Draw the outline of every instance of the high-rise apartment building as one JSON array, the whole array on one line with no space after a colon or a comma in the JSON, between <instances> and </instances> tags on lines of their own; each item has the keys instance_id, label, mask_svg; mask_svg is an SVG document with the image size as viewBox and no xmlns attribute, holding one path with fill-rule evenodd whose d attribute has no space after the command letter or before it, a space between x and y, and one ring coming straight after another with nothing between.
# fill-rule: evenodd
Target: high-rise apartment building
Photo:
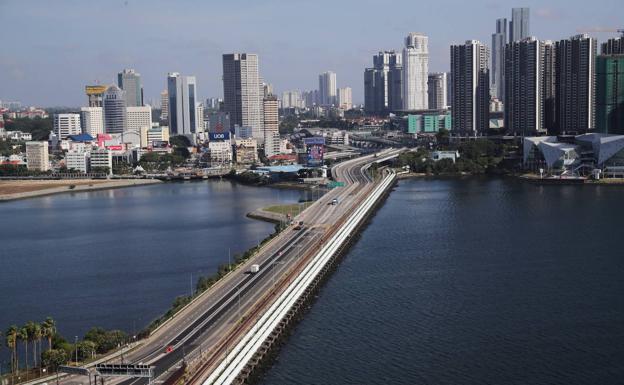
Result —
<instances>
[{"instance_id":1,"label":"high-rise apartment building","mask_svg":"<svg viewBox=\"0 0 624 385\"><path fill-rule=\"evenodd\" d=\"M489 104L490 100L489 85L488 50L486 46L477 40L468 40L464 45L452 45L450 49L452 86L453 99L451 103L452 107L452 130L454 134L465 136L474 136L484 134L489 127Z\"/></svg>"},{"instance_id":2,"label":"high-rise apartment building","mask_svg":"<svg viewBox=\"0 0 624 385\"><path fill-rule=\"evenodd\" d=\"M544 50L542 42L533 37L510 43L505 47L505 86L504 113L505 129L517 135L530 136L545 132L543 86L542 88L543 78Z\"/></svg>"},{"instance_id":3,"label":"high-rise apartment building","mask_svg":"<svg viewBox=\"0 0 624 385\"><path fill-rule=\"evenodd\" d=\"M607 42L601 44L601 55L611 55L624 54L624 33L621 37L609 39Z\"/></svg>"},{"instance_id":4,"label":"high-rise apartment building","mask_svg":"<svg viewBox=\"0 0 624 385\"><path fill-rule=\"evenodd\" d=\"M161 109L160 120L164 121L168 120L169 110L169 99L168 90L165 90L160 93L161 98Z\"/></svg>"},{"instance_id":5,"label":"high-rise apartment building","mask_svg":"<svg viewBox=\"0 0 624 385\"><path fill-rule=\"evenodd\" d=\"M90 135L94 138L96 138L98 134L104 134L104 122L103 107L81 107L81 116L82 132Z\"/></svg>"},{"instance_id":6,"label":"high-rise apartment building","mask_svg":"<svg viewBox=\"0 0 624 385\"><path fill-rule=\"evenodd\" d=\"M505 46L507 43L507 18L496 19L496 32L492 36L491 76L491 92L492 96L501 100L504 100L504 54Z\"/></svg>"},{"instance_id":7,"label":"high-rise apartment building","mask_svg":"<svg viewBox=\"0 0 624 385\"><path fill-rule=\"evenodd\" d=\"M88 98L88 107L103 107L104 94L109 86L101 85L89 85L85 87L85 92Z\"/></svg>"},{"instance_id":8,"label":"high-rise apartment building","mask_svg":"<svg viewBox=\"0 0 624 385\"><path fill-rule=\"evenodd\" d=\"M337 103L339 108L347 110L352 108L353 107L352 96L352 89L349 87L345 87L343 88L339 88L338 91L338 101Z\"/></svg>"},{"instance_id":9,"label":"high-rise apartment building","mask_svg":"<svg viewBox=\"0 0 624 385\"><path fill-rule=\"evenodd\" d=\"M223 63L224 111L228 113L232 125L245 126L251 127L254 138L263 139L263 129L264 131L262 106L263 102L263 96L260 92L261 88L258 64L258 55L254 54L241 53L223 54Z\"/></svg>"},{"instance_id":10,"label":"high-rise apartment building","mask_svg":"<svg viewBox=\"0 0 624 385\"><path fill-rule=\"evenodd\" d=\"M105 133L124 133L126 126L126 102L124 93L125 92L118 87L113 85L107 89L104 95L103 108L104 106L104 129Z\"/></svg>"},{"instance_id":11,"label":"high-rise apartment building","mask_svg":"<svg viewBox=\"0 0 624 385\"><path fill-rule=\"evenodd\" d=\"M278 103L276 96L270 95L263 99L264 127L263 139L265 156L269 157L278 154L280 143L279 130Z\"/></svg>"},{"instance_id":12,"label":"high-rise apartment building","mask_svg":"<svg viewBox=\"0 0 624 385\"><path fill-rule=\"evenodd\" d=\"M179 135L190 135L196 132L197 117L196 106L197 95L196 86L196 80L194 76L183 76L176 72L168 74L167 82L168 86L167 92L169 96L168 111L168 119L170 132L172 136Z\"/></svg>"},{"instance_id":13,"label":"high-rise apartment building","mask_svg":"<svg viewBox=\"0 0 624 385\"><path fill-rule=\"evenodd\" d=\"M77 135L81 133L82 129L81 125L80 114L72 113L64 113L60 114L54 114L53 121L53 126L54 132L60 140L65 140L71 135Z\"/></svg>"},{"instance_id":14,"label":"high-rise apartment building","mask_svg":"<svg viewBox=\"0 0 624 385\"><path fill-rule=\"evenodd\" d=\"M596 105L595 109L596 117L596 128L598 132L610 134L624 134L624 53L621 54L599 55L596 60Z\"/></svg>"},{"instance_id":15,"label":"high-rise apartment building","mask_svg":"<svg viewBox=\"0 0 624 385\"><path fill-rule=\"evenodd\" d=\"M428 109L444 109L448 107L447 88L447 76L446 72L442 72L438 73L430 73L428 76Z\"/></svg>"},{"instance_id":16,"label":"high-rise apartment building","mask_svg":"<svg viewBox=\"0 0 624 385\"><path fill-rule=\"evenodd\" d=\"M319 92L320 104L324 106L328 106L335 105L337 101L337 88L336 73L331 71L327 71L319 75Z\"/></svg>"},{"instance_id":17,"label":"high-rise apartment building","mask_svg":"<svg viewBox=\"0 0 624 385\"><path fill-rule=\"evenodd\" d=\"M118 87L125 91L126 106L131 107L144 105L143 98L143 89L141 79L141 75L133 69L124 69L122 72L118 73Z\"/></svg>"},{"instance_id":18,"label":"high-rise apartment building","mask_svg":"<svg viewBox=\"0 0 624 385\"><path fill-rule=\"evenodd\" d=\"M597 43L595 39L584 34L574 36L568 39L557 42L556 49L557 126L560 133L576 133L591 130L595 127L594 105L595 99L595 62L597 47Z\"/></svg>"},{"instance_id":19,"label":"high-rise apartment building","mask_svg":"<svg viewBox=\"0 0 624 385\"><path fill-rule=\"evenodd\" d=\"M44 172L50 170L49 162L48 145L48 141L30 141L25 144L26 149L27 167L28 170L40 171Z\"/></svg>"},{"instance_id":20,"label":"high-rise apartment building","mask_svg":"<svg viewBox=\"0 0 624 385\"><path fill-rule=\"evenodd\" d=\"M530 8L512 8L512 19L509 26L509 42L512 42L522 40L531 36L530 33Z\"/></svg>"},{"instance_id":21,"label":"high-rise apartment building","mask_svg":"<svg viewBox=\"0 0 624 385\"><path fill-rule=\"evenodd\" d=\"M148 104L147 106L134 106L126 107L126 131L135 131L140 134L143 127L151 128L151 108Z\"/></svg>"},{"instance_id":22,"label":"high-rise apartment building","mask_svg":"<svg viewBox=\"0 0 624 385\"><path fill-rule=\"evenodd\" d=\"M544 116L544 127L551 133L556 132L557 123L556 104L556 45L551 40L547 40L542 43L543 54L542 57L542 74L541 95L543 100Z\"/></svg>"},{"instance_id":23,"label":"high-rise apartment building","mask_svg":"<svg viewBox=\"0 0 624 385\"><path fill-rule=\"evenodd\" d=\"M365 69L364 77L365 89L365 102L364 107L366 112L372 114L384 114L391 111L397 111L402 109L402 82L403 76L402 55L394 51L384 51L379 53L373 57L373 67Z\"/></svg>"},{"instance_id":24,"label":"high-rise apartment building","mask_svg":"<svg viewBox=\"0 0 624 385\"><path fill-rule=\"evenodd\" d=\"M423 110L428 108L428 96L427 92L428 70L428 61L429 57L428 48L428 37L420 33L410 33L405 39L405 47L403 50L403 72L402 85L403 89L402 98L403 110Z\"/></svg>"},{"instance_id":25,"label":"high-rise apartment building","mask_svg":"<svg viewBox=\"0 0 624 385\"><path fill-rule=\"evenodd\" d=\"M296 91L286 91L282 93L281 108L302 108L303 106L300 92L295 90Z\"/></svg>"}]
</instances>

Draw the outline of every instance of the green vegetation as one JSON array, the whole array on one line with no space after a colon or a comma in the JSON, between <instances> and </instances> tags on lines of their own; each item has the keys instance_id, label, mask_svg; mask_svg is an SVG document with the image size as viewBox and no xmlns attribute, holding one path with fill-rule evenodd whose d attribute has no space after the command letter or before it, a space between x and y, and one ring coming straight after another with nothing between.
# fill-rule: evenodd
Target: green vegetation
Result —
<instances>
[{"instance_id":1,"label":"green vegetation","mask_svg":"<svg viewBox=\"0 0 624 385\"><path fill-rule=\"evenodd\" d=\"M32 118L34 119L27 118L5 119L5 129L8 131L19 131L31 133L34 141L47 140L53 128L53 122L51 117L46 118Z\"/></svg>"},{"instance_id":2,"label":"green vegetation","mask_svg":"<svg viewBox=\"0 0 624 385\"><path fill-rule=\"evenodd\" d=\"M302 202L293 204L283 205L277 205L268 207L263 209L265 211L271 212L284 215L290 214L293 215L299 212L304 210L314 203L312 200L307 202Z\"/></svg>"},{"instance_id":3,"label":"green vegetation","mask_svg":"<svg viewBox=\"0 0 624 385\"><path fill-rule=\"evenodd\" d=\"M250 171L246 171L242 173L238 174L233 170L226 176L229 178L241 183L249 185L265 185L269 183L269 178L259 174Z\"/></svg>"},{"instance_id":4,"label":"green vegetation","mask_svg":"<svg viewBox=\"0 0 624 385\"><path fill-rule=\"evenodd\" d=\"M170 168L174 168L179 166L183 164L186 159L182 156L174 154L161 154L154 152L149 152L149 153L142 155L140 161L137 163L147 172L164 171Z\"/></svg>"},{"instance_id":5,"label":"green vegetation","mask_svg":"<svg viewBox=\"0 0 624 385\"><path fill-rule=\"evenodd\" d=\"M25 151L25 142L18 142L6 140L7 141L0 140L0 156L9 156L14 154L18 154Z\"/></svg>"},{"instance_id":6,"label":"green vegetation","mask_svg":"<svg viewBox=\"0 0 624 385\"><path fill-rule=\"evenodd\" d=\"M39 172L41 171L28 170L26 165L16 165L4 164L0 166L0 176L31 176L50 175L53 171Z\"/></svg>"}]
</instances>

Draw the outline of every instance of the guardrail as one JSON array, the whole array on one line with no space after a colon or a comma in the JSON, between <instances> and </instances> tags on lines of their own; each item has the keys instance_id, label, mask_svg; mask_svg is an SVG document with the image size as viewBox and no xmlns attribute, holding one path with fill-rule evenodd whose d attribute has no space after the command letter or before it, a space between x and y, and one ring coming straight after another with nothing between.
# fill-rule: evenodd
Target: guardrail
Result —
<instances>
[{"instance_id":1,"label":"guardrail","mask_svg":"<svg viewBox=\"0 0 624 385\"><path fill-rule=\"evenodd\" d=\"M352 233L366 217L371 208L376 204L379 199L392 184L397 176L394 172L389 171L378 185L362 202L348 218L343 225L329 240L320 251L278 298L234 347L229 351L221 362L203 383L204 385L223 384L229 384L234 381L263 343L277 326L326 265L349 239Z\"/></svg>"}]
</instances>

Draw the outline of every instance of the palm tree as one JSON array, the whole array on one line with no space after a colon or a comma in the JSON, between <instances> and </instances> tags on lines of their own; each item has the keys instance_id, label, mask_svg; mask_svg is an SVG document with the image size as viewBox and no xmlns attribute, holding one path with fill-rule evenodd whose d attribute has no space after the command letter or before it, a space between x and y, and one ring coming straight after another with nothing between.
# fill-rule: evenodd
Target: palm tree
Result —
<instances>
[{"instance_id":1,"label":"palm tree","mask_svg":"<svg viewBox=\"0 0 624 385\"><path fill-rule=\"evenodd\" d=\"M18 330L17 326L13 325L8 328L5 334L6 338L6 345L11 351L11 367L12 375L16 373L18 369L17 343L18 334Z\"/></svg>"},{"instance_id":2,"label":"palm tree","mask_svg":"<svg viewBox=\"0 0 624 385\"><path fill-rule=\"evenodd\" d=\"M43 336L47 338L48 342L48 350L52 350L52 339L56 333L56 324L54 320L50 317L47 317L45 321L42 324L42 331Z\"/></svg>"},{"instance_id":3,"label":"palm tree","mask_svg":"<svg viewBox=\"0 0 624 385\"><path fill-rule=\"evenodd\" d=\"M33 322L32 336L33 340L33 352L34 366L36 367L38 362L38 358L37 357L41 355L41 346L42 332L42 328L40 324L35 322ZM37 349L37 345L39 345L39 349ZM38 350L39 354L36 354Z\"/></svg>"},{"instance_id":4,"label":"palm tree","mask_svg":"<svg viewBox=\"0 0 624 385\"><path fill-rule=\"evenodd\" d=\"M26 373L28 373L28 351L29 335L27 326L22 326L18 331L18 339L22 341L24 343L25 351L25 359Z\"/></svg>"}]
</instances>

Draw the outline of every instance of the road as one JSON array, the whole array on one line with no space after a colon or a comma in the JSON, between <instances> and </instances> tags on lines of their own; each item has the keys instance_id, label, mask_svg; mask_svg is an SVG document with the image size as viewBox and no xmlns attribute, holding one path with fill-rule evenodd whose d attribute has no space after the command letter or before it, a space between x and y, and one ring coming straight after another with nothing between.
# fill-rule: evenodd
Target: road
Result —
<instances>
[{"instance_id":1,"label":"road","mask_svg":"<svg viewBox=\"0 0 624 385\"><path fill-rule=\"evenodd\" d=\"M140 345L124 356L124 363L139 363L153 365L155 369L155 375L159 381L167 377L167 372L175 369L185 358L203 353L210 353L229 332L242 321L251 308L270 292L277 281L289 272L289 271L308 249L321 242L331 225L348 213L361 196L373 186L372 179L366 171L369 163L374 159L376 155L369 155L340 163L332 168L332 172L336 180L345 182L345 187L335 188L327 193L294 219L296 223L301 221L305 224L298 231L294 226L290 226L269 242L254 256L236 270L224 277L156 331ZM123 379L107 378L106 384L146 384L148 379ZM68 385L87 384L88 380L84 377L71 376L61 382ZM260 271L255 274L248 273L252 264L260 264ZM398 150L385 150L379 155L386 155ZM337 205L330 204L335 197L338 201ZM167 347L172 347L171 351L167 353Z\"/></svg>"}]
</instances>

